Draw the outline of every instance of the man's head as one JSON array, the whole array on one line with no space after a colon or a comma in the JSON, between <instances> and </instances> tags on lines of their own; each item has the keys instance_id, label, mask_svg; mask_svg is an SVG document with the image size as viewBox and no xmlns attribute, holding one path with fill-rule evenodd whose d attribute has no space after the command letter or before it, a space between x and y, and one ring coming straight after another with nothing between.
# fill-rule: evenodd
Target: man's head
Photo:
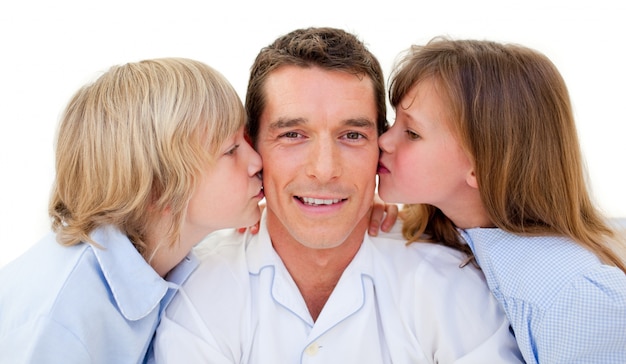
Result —
<instances>
[{"instance_id":1,"label":"man's head","mask_svg":"<svg viewBox=\"0 0 626 364\"><path fill-rule=\"evenodd\" d=\"M379 135L389 127L386 117L386 98L383 72L377 59L356 36L340 29L330 28L308 28L293 31L276 39L271 45L263 48L257 56L251 70L247 91L245 107L248 115L247 132L252 141L255 142L259 129L259 119L265 107L266 97L264 86L267 79L274 70L286 65L293 65L305 68L316 66L326 70L337 70L353 74L360 78L368 77L372 82L377 111L377 126Z\"/></svg>"},{"instance_id":2,"label":"man's head","mask_svg":"<svg viewBox=\"0 0 626 364\"><path fill-rule=\"evenodd\" d=\"M295 31L280 38L260 53L252 69L246 103L249 120L248 129L251 137L264 162L263 179L267 202L268 226L273 239L280 234L293 238L303 245L314 248L330 248L340 245L352 235L361 242L367 225L367 215L373 199L378 155L377 137L386 128L384 83L380 66L374 57L355 36L337 29L320 28Z\"/></svg>"}]
</instances>

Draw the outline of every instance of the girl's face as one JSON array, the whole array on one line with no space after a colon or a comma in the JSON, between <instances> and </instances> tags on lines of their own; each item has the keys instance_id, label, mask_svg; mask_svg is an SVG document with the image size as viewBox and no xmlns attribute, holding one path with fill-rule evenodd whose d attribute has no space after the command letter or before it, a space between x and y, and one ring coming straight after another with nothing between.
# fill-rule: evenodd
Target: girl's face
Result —
<instances>
[{"instance_id":1,"label":"girl's face","mask_svg":"<svg viewBox=\"0 0 626 364\"><path fill-rule=\"evenodd\" d=\"M188 205L186 220L182 227L181 237L189 237L198 236L202 237L211 232L219 229L250 226L256 223L260 218L259 201L264 197L262 189L262 182L258 174L261 170L262 165L260 156L248 143L244 138L243 127L222 145L220 154L214 164L206 169L201 175L196 188Z\"/></svg>"},{"instance_id":2,"label":"girl's face","mask_svg":"<svg viewBox=\"0 0 626 364\"><path fill-rule=\"evenodd\" d=\"M420 82L412 88L396 107L396 118L391 128L379 138L379 145L382 151L380 158L379 173L379 194L383 201L408 204L429 204L439 208L451 219L462 210L471 208L470 198L474 204L478 193L475 182L472 163L451 131L445 99L441 97L434 80L427 79Z\"/></svg>"}]
</instances>

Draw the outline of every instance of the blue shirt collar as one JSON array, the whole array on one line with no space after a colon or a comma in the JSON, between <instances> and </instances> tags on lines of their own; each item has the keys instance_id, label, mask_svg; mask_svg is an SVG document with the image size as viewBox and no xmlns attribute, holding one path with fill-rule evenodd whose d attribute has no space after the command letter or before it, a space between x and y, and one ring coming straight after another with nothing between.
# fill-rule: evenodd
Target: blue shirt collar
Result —
<instances>
[{"instance_id":1,"label":"blue shirt collar","mask_svg":"<svg viewBox=\"0 0 626 364\"><path fill-rule=\"evenodd\" d=\"M133 321L138 320L146 316L159 306L168 289L168 283L157 274L139 253L127 236L113 226L104 226L92 231L91 238L103 248L93 247L97 259L99 263L105 279L110 288L113 297L120 311L125 318Z\"/></svg>"}]
</instances>

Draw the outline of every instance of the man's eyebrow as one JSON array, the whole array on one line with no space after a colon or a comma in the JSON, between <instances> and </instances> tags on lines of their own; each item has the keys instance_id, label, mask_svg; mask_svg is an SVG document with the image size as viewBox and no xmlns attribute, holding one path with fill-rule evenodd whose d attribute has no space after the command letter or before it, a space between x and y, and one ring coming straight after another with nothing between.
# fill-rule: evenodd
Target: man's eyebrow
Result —
<instances>
[{"instance_id":1,"label":"man's eyebrow","mask_svg":"<svg viewBox=\"0 0 626 364\"><path fill-rule=\"evenodd\" d=\"M288 128L293 127L299 125L306 124L307 120L303 118L288 119L286 118L279 118L279 119L269 125L269 129L275 130L276 129Z\"/></svg>"},{"instance_id":2,"label":"man's eyebrow","mask_svg":"<svg viewBox=\"0 0 626 364\"><path fill-rule=\"evenodd\" d=\"M304 118L295 118L291 119L285 118L280 118L269 125L269 128L273 130L285 128L289 128L300 125L307 124L308 120ZM376 123L367 118L353 118L344 120L342 125L349 126L358 128L371 129L376 128Z\"/></svg>"},{"instance_id":3,"label":"man's eyebrow","mask_svg":"<svg viewBox=\"0 0 626 364\"><path fill-rule=\"evenodd\" d=\"M344 121L344 125L349 126L360 128L372 129L376 128L376 123L371 120L367 118L355 118L353 119L348 119Z\"/></svg>"}]
</instances>

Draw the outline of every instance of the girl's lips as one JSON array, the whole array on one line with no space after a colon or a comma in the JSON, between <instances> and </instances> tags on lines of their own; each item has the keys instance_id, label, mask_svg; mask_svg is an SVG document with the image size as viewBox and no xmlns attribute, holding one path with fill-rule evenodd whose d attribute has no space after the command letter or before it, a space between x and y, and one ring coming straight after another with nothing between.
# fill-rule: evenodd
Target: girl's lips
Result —
<instances>
[{"instance_id":1,"label":"girl's lips","mask_svg":"<svg viewBox=\"0 0 626 364\"><path fill-rule=\"evenodd\" d=\"M390 173L389 169L381 162L379 162L378 166L377 171L379 174L382 173Z\"/></svg>"}]
</instances>

